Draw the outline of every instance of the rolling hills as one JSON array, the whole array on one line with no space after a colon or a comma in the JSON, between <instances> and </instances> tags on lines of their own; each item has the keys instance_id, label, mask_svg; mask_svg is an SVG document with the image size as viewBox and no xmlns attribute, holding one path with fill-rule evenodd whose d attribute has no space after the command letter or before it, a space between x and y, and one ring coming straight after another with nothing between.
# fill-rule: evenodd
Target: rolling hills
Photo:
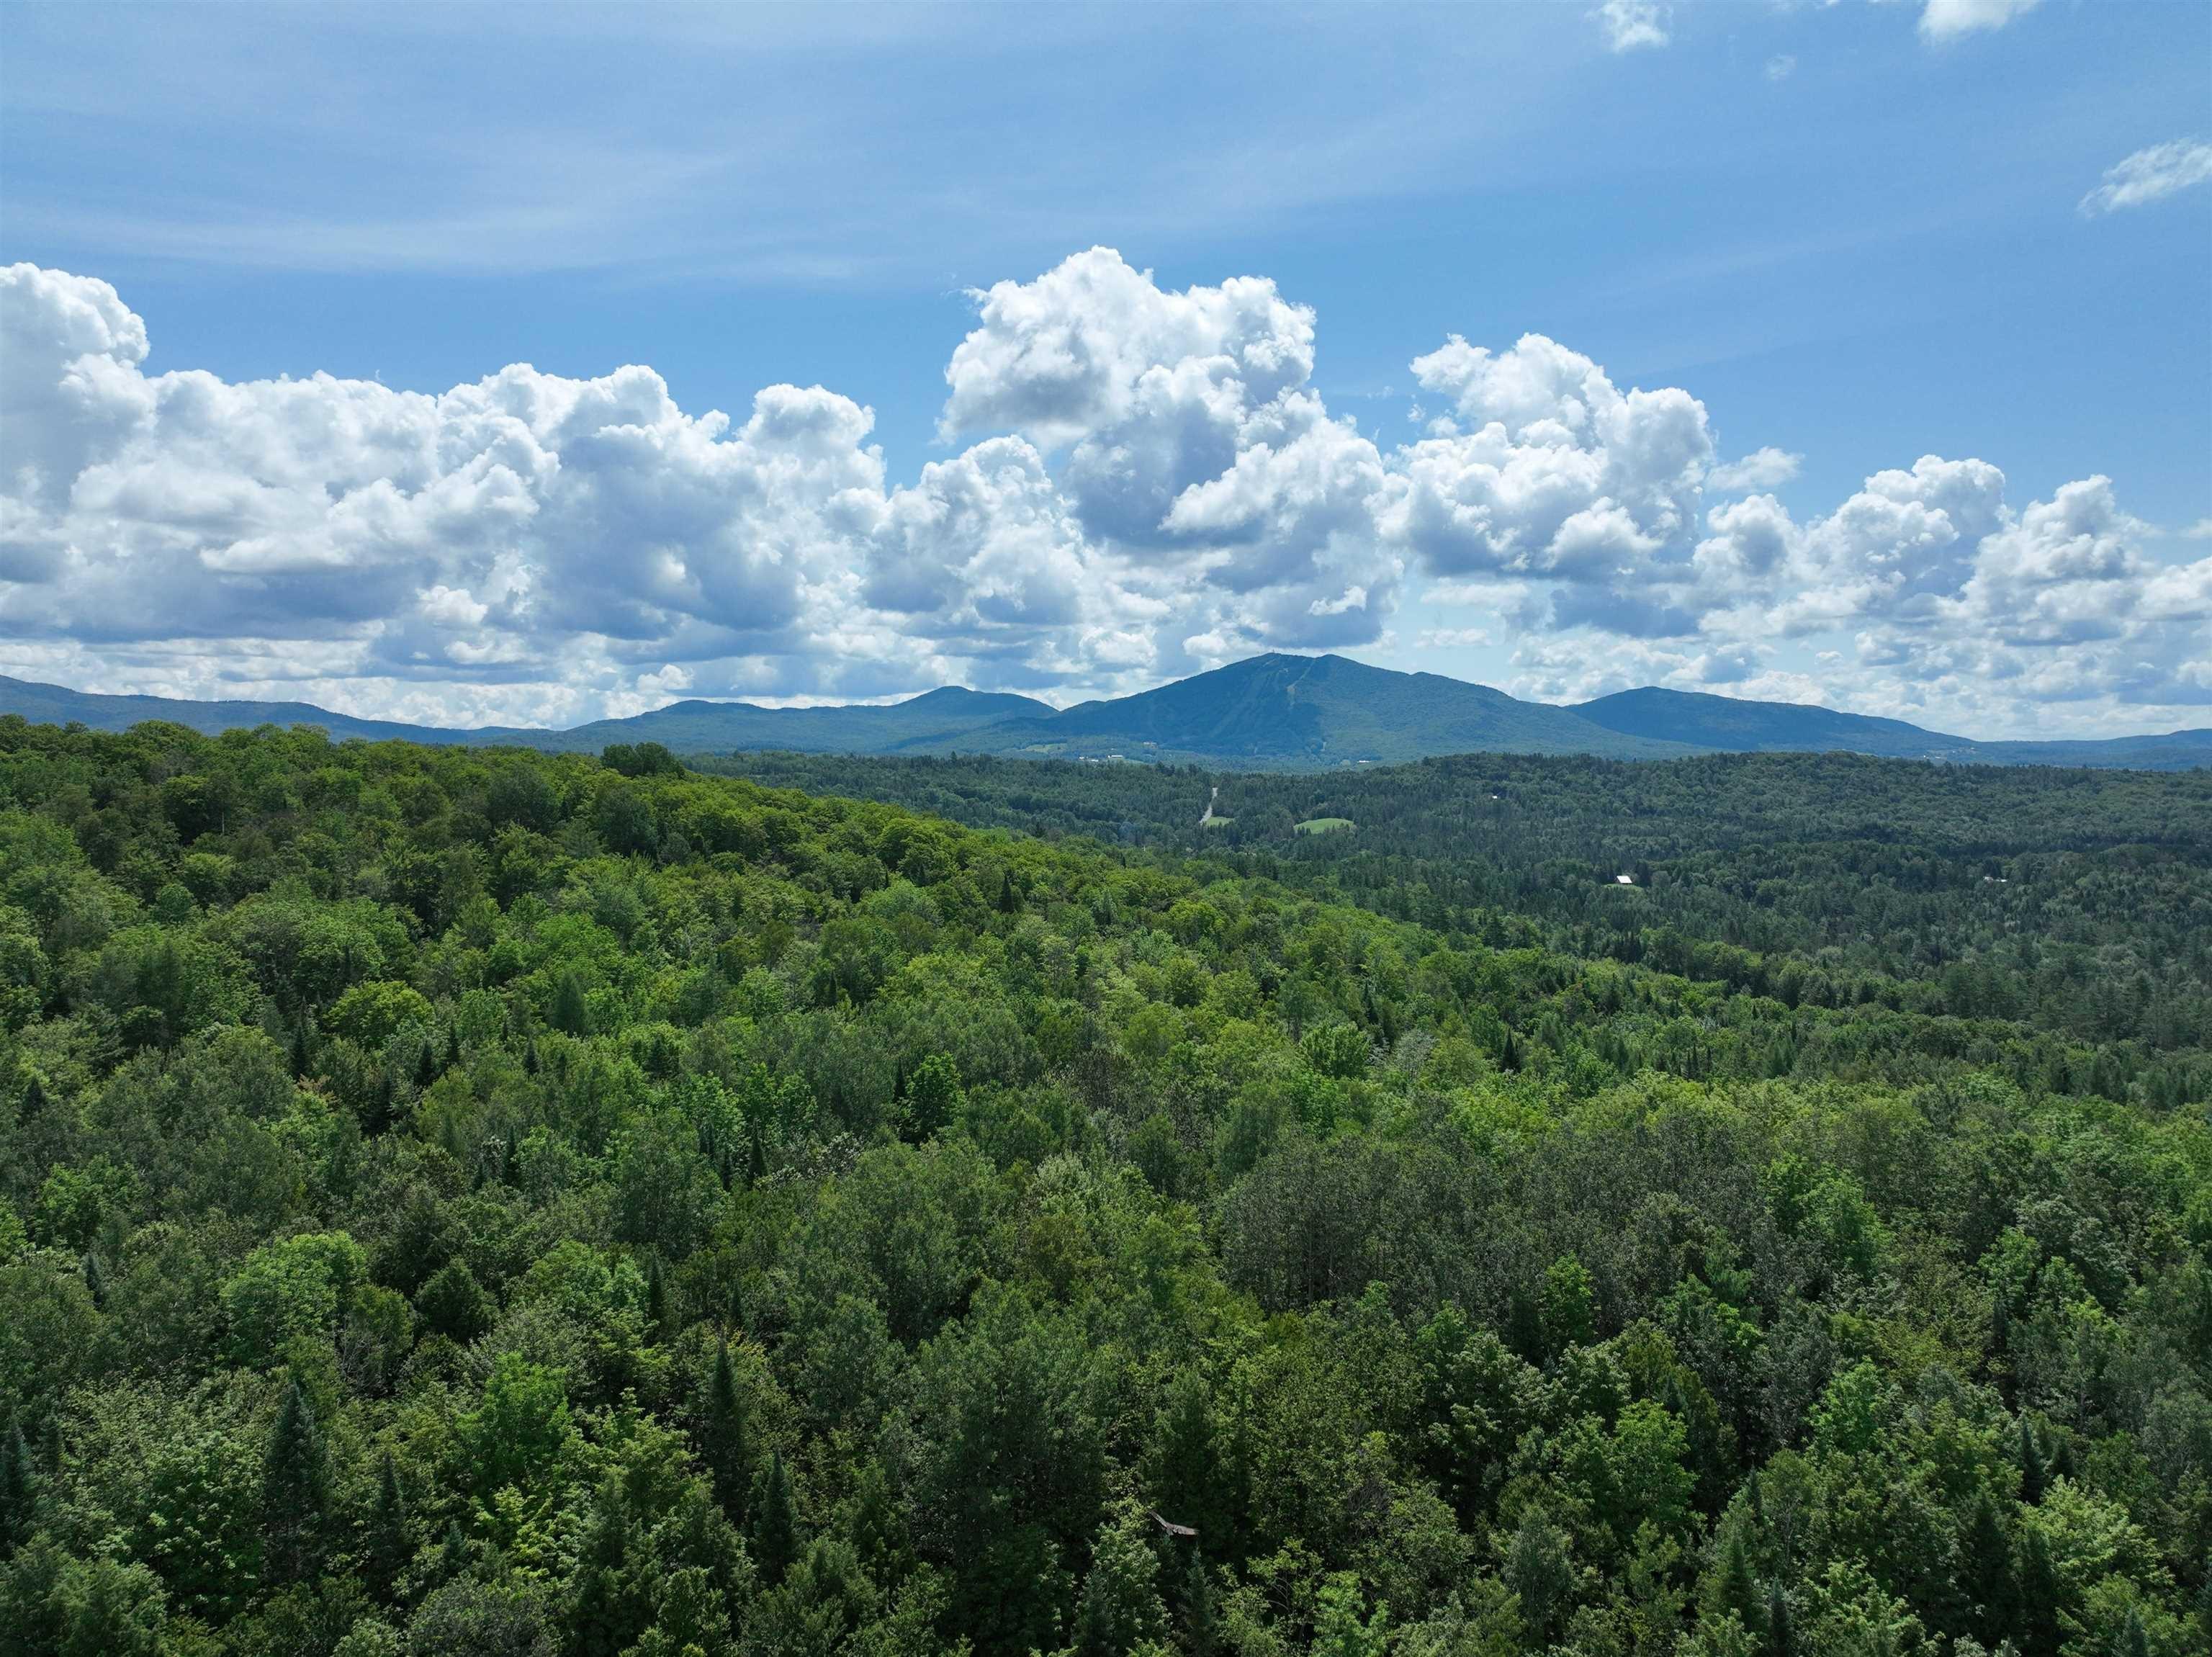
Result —
<instances>
[{"instance_id":1,"label":"rolling hills","mask_svg":"<svg viewBox=\"0 0 2212 1657\"><path fill-rule=\"evenodd\" d=\"M1477 752L1658 759L1710 752L1846 752L1956 764L2027 764L2175 771L2212 765L2212 729L2092 740L1985 741L1818 706L1771 703L1648 687L1566 707L1520 700L1495 689L1434 674L1399 673L1340 657L1267 654L1127 697L1087 702L1060 711L1027 697L945 686L899 703L793 709L692 699L626 718L602 720L562 730L508 727L451 728L357 718L301 703L226 702L93 694L0 676L0 714L112 731L159 719L210 734L269 723L321 725L335 738L531 746L550 751L593 752L615 742L657 741L678 753L756 751L886 755L955 752L1199 765L1224 770L1312 771Z\"/></svg>"}]
</instances>

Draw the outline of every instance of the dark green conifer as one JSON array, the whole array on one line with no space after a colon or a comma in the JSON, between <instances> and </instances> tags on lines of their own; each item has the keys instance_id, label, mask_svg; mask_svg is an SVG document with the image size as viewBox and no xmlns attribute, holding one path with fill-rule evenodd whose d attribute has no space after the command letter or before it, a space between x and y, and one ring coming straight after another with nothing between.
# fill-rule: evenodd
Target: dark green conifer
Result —
<instances>
[{"instance_id":1,"label":"dark green conifer","mask_svg":"<svg viewBox=\"0 0 2212 1657\"><path fill-rule=\"evenodd\" d=\"M1779 1581L1769 1585L1765 1611L1765 1657L1794 1657L1796 1650L1788 1596Z\"/></svg>"},{"instance_id":2,"label":"dark green conifer","mask_svg":"<svg viewBox=\"0 0 2212 1657\"><path fill-rule=\"evenodd\" d=\"M2040 1503L2047 1482L2045 1465L2030 1424L2024 1416L2017 1424L2017 1453L2021 1472L2021 1501L2030 1505Z\"/></svg>"},{"instance_id":3,"label":"dark green conifer","mask_svg":"<svg viewBox=\"0 0 2212 1657\"><path fill-rule=\"evenodd\" d=\"M737 1386L727 1341L718 1345L717 1356L700 1409L700 1453L718 1502L732 1523L743 1526L753 1472L753 1450L744 1401Z\"/></svg>"},{"instance_id":4,"label":"dark green conifer","mask_svg":"<svg viewBox=\"0 0 2212 1657\"><path fill-rule=\"evenodd\" d=\"M562 973L556 982L549 1020L556 1029L574 1036L588 1034L589 1012L584 986L576 973L569 972Z\"/></svg>"},{"instance_id":5,"label":"dark green conifer","mask_svg":"<svg viewBox=\"0 0 2212 1657\"><path fill-rule=\"evenodd\" d=\"M611 1475L600 1489L583 1551L574 1576L568 1620L572 1657L617 1657L635 1642L651 1619L650 1607L631 1569L630 1525L619 1480Z\"/></svg>"},{"instance_id":6,"label":"dark green conifer","mask_svg":"<svg viewBox=\"0 0 2212 1657\"><path fill-rule=\"evenodd\" d=\"M1984 1643L1994 1648L2010 1632L2018 1612L2017 1587L2012 1564L2012 1550L1995 1502L1985 1489L1978 1495L1960 1538L1959 1587L1973 1606L1973 1625Z\"/></svg>"},{"instance_id":7,"label":"dark green conifer","mask_svg":"<svg viewBox=\"0 0 2212 1657\"><path fill-rule=\"evenodd\" d=\"M321 1556L328 1497L329 1473L327 1451L309 1403L295 1379L289 1383L264 1452L262 1486L263 1525L268 1573L275 1581L289 1584L313 1574Z\"/></svg>"},{"instance_id":8,"label":"dark green conifer","mask_svg":"<svg viewBox=\"0 0 2212 1657\"><path fill-rule=\"evenodd\" d=\"M780 1584L799 1552L797 1520L783 1459L777 1449L758 1475L751 1495L748 1540L752 1556L763 1581L772 1586Z\"/></svg>"},{"instance_id":9,"label":"dark green conifer","mask_svg":"<svg viewBox=\"0 0 2212 1657\"><path fill-rule=\"evenodd\" d=\"M0 1436L0 1558L4 1558L32 1533L40 1480L32 1452L17 1421L11 1416L4 1436Z\"/></svg>"},{"instance_id":10,"label":"dark green conifer","mask_svg":"<svg viewBox=\"0 0 2212 1657\"><path fill-rule=\"evenodd\" d=\"M363 1526L363 1560L365 1573L373 1595L387 1604L393 1599L398 1578L410 1556L404 1497L393 1456L387 1450L380 1459L377 1490Z\"/></svg>"},{"instance_id":11,"label":"dark green conifer","mask_svg":"<svg viewBox=\"0 0 2212 1657\"><path fill-rule=\"evenodd\" d=\"M453 1581L466 1573L470 1566L469 1539L457 1518L450 1521L441 1545L437 1572L438 1580L441 1584Z\"/></svg>"},{"instance_id":12,"label":"dark green conifer","mask_svg":"<svg viewBox=\"0 0 2212 1657\"><path fill-rule=\"evenodd\" d=\"M1749 1525L1748 1514L1741 1509L1730 1512L1723 1521L1713 1574L1706 1587L1705 1609L1707 1616L1734 1616L1748 1633L1756 1637L1765 1634L1766 1596L1758 1579L1747 1533Z\"/></svg>"},{"instance_id":13,"label":"dark green conifer","mask_svg":"<svg viewBox=\"0 0 2212 1657\"><path fill-rule=\"evenodd\" d=\"M2022 1657L2057 1657L2064 1638L2060 1619L2061 1587L2042 1531L2032 1523L2021 1526L2022 1533L2016 1569L2019 1604L2016 1644Z\"/></svg>"},{"instance_id":14,"label":"dark green conifer","mask_svg":"<svg viewBox=\"0 0 2212 1657\"><path fill-rule=\"evenodd\" d=\"M2146 1630L2138 1609L2131 1605L2119 1635L2113 1647L2114 1657L2150 1657Z\"/></svg>"},{"instance_id":15,"label":"dark green conifer","mask_svg":"<svg viewBox=\"0 0 2212 1657\"><path fill-rule=\"evenodd\" d=\"M1184 1652L1190 1657L1213 1657L1219 1646L1218 1612L1213 1581L1201 1554L1194 1547L1184 1576L1178 1618Z\"/></svg>"},{"instance_id":16,"label":"dark green conifer","mask_svg":"<svg viewBox=\"0 0 2212 1657\"><path fill-rule=\"evenodd\" d=\"M107 1299L107 1288L105 1273L95 1253L88 1249L81 1258L81 1273L89 1299L95 1310L106 1310Z\"/></svg>"},{"instance_id":17,"label":"dark green conifer","mask_svg":"<svg viewBox=\"0 0 2212 1657\"><path fill-rule=\"evenodd\" d=\"M666 1341L675 1331L670 1319L670 1295L665 1272L659 1253L655 1249L647 1255L647 1332L649 1340L656 1343Z\"/></svg>"}]
</instances>

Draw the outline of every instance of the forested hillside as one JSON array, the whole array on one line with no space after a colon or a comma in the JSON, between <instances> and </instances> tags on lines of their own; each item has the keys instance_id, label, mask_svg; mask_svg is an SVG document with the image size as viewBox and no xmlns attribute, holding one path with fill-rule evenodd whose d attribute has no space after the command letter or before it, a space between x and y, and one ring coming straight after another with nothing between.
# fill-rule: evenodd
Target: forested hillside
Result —
<instances>
[{"instance_id":1,"label":"forested hillside","mask_svg":"<svg viewBox=\"0 0 2212 1657\"><path fill-rule=\"evenodd\" d=\"M2022 818L2033 847L1972 853L1934 816L1895 828L1896 870L1809 858L1767 904L1741 884L1777 845L1686 795L1656 814L1636 904L1714 888L1634 926L1574 915L1537 858L1498 874L1430 838L1516 801L1523 834L1575 773L1511 761L1402 791L1402 810L1308 808L1312 779L1239 779L1216 856L974 830L904 809L690 774L649 745L585 757L327 741L315 732L77 734L0 720L0 1653L666 1657L902 1653L1707 1657L2182 1657L2212 1641L2212 1123L2191 1098L2202 1028L2063 1018L2037 997L1963 1007L1910 940L2047 939L2092 1002L2127 959L2158 999L2167 956L2203 962L2202 868L2182 798L2125 789L2098 807L2126 831L2086 850L2061 844L2080 802ZM1963 856L2044 866L2082 918L1972 910L1950 873ZM1903 909L1826 925L1808 894L1848 872L1893 885ZM1327 860L1398 832L1404 902ZM1349 833L1253 844L1275 808L1355 819ZM1592 884L1622 854L1587 817L1558 843ZM1199 778L1094 771L1138 805ZM1777 917L1774 968L1727 927L1751 911ZM1815 825L1847 806L1784 791L1769 813Z\"/></svg>"},{"instance_id":2,"label":"forested hillside","mask_svg":"<svg viewBox=\"0 0 2212 1657\"><path fill-rule=\"evenodd\" d=\"M1850 755L1710 756L1655 765L1479 754L1347 775L1290 777L964 758L831 758L785 753L701 757L687 764L771 783L897 802L971 823L1227 858L1231 866L1448 929L1492 909L1539 919L1552 947L1667 966L1801 1003L1838 1005L1877 997L1930 1012L2018 1017L2085 1041L2109 1042L2138 1093L2166 1103L2212 1095L2212 1067L2186 1054L2212 1047L2212 774L1946 766ZM1349 824L1342 832L1299 833L1315 822Z\"/></svg>"}]
</instances>

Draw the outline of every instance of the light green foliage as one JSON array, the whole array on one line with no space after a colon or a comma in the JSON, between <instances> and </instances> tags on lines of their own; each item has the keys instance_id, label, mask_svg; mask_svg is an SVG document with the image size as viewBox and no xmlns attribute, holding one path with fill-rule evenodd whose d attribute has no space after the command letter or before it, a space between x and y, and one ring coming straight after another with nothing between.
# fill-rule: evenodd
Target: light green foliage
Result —
<instances>
[{"instance_id":1,"label":"light green foliage","mask_svg":"<svg viewBox=\"0 0 2212 1657\"><path fill-rule=\"evenodd\" d=\"M1207 780L1139 766L1081 777L998 761L851 762L849 794L908 783L988 833L882 804L705 777L643 748L586 758L327 742L313 733L74 734L0 722L0 1653L508 1652L536 1657L1112 1654L1118 1657L1662 1656L2177 1657L2203 1644L2212 1425L2212 1153L2204 1020L2197 782L1983 777L1838 758L1625 771L1588 761L1450 760L1397 772L1229 782L1213 829L1195 826Z\"/></svg>"}]
</instances>

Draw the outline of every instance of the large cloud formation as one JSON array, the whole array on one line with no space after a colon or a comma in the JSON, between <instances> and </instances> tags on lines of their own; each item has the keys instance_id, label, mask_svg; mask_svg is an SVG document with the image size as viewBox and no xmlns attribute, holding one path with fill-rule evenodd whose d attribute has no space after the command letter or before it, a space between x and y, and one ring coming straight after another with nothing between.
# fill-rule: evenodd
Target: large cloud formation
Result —
<instances>
[{"instance_id":1,"label":"large cloud formation","mask_svg":"<svg viewBox=\"0 0 2212 1657\"><path fill-rule=\"evenodd\" d=\"M1129 690L1259 650L1389 646L1402 594L1487 614L1424 636L1472 639L1520 629L1517 688L1567 695L1631 680L1729 684L1890 708L1954 707L2018 727L2026 709L2063 702L2083 718L2169 712L2211 702L2212 562L2163 566L2101 478L2014 510L1995 466L1933 457L1875 475L1833 511L1800 522L1776 495L1800 460L1771 447L1723 464L1705 406L1683 389L1620 387L1595 361L1537 334L1495 350L1454 337L1411 366L1431 417L1419 440L1387 451L1328 410L1315 386L1316 316L1257 277L1171 292L1108 249L1091 249L1036 278L990 288L947 367L942 435L967 446L892 485L866 407L823 387L769 387L743 420L683 411L649 368L572 380L518 365L433 397L327 375L237 384L193 370L148 374L148 331L107 283L24 265L0 272L0 666L95 688L304 697L361 712L442 721L572 720L694 694L870 697L956 680L1066 698ZM1826 661L1817 685L1777 664L1793 640Z\"/></svg>"}]
</instances>

